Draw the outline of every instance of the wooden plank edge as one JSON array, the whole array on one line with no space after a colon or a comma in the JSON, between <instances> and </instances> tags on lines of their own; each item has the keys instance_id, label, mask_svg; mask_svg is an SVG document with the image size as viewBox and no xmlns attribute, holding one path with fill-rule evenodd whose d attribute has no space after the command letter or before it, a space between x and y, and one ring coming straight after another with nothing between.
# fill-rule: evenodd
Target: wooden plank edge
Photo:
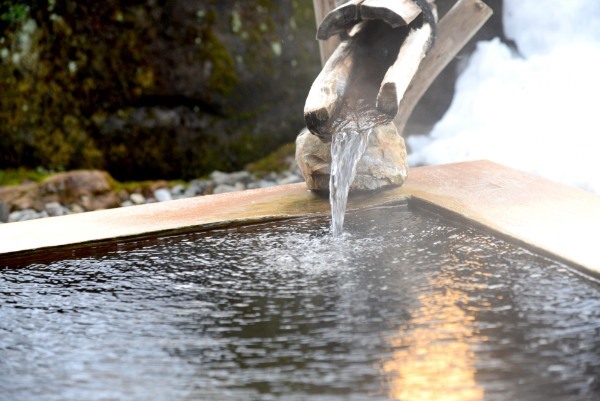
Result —
<instances>
[{"instance_id":1,"label":"wooden plank edge","mask_svg":"<svg viewBox=\"0 0 600 401\"><path fill-rule=\"evenodd\" d=\"M600 278L600 256L592 242L596 234L588 230L600 230L600 197L593 194L487 161L477 161L415 168L411 169L409 178L403 187L352 195L349 200L349 210L406 202L438 211L445 216L458 219L473 227L483 229L541 255L566 264L588 275ZM100 226L99 235L93 239L72 240L68 243L33 246L29 248L9 250L0 248L0 267L4 267L64 256L71 257L102 248L165 236L305 217L329 215L329 205L327 199L307 191L304 183L277 187L172 201L154 204L114 209L0 225L0 237L3 241L17 233L41 231L43 236L54 237L54 233L46 231L71 218L70 227L75 227L82 232ZM111 234L110 227L104 227L104 219L111 216L115 219L112 223L139 224L139 232ZM195 217L197 210L210 214L213 209L219 217L232 213L230 218L212 218L205 216ZM156 227L144 222L163 213L168 213ZM180 214L173 218L179 222L175 226L167 224L171 212ZM557 235L565 239L564 246L555 247ZM137 214L128 222L123 218L131 213ZM273 205L278 205L279 211L273 209ZM182 212L181 207L191 207ZM186 216L193 216L189 222Z\"/></svg>"},{"instance_id":2,"label":"wooden plank edge","mask_svg":"<svg viewBox=\"0 0 600 401\"><path fill-rule=\"evenodd\" d=\"M458 0L451 9L438 23L435 43L421 63L419 68L400 102L399 111L394 120L399 132L403 134L407 122L417 104L426 91L442 71L491 16L493 12L482 0Z\"/></svg>"}]
</instances>

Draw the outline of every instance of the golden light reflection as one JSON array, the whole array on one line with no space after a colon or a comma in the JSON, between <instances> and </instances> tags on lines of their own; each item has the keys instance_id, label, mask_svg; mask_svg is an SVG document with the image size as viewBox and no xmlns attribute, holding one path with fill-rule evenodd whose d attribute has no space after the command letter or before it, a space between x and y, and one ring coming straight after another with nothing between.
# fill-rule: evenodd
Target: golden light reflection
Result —
<instances>
[{"instance_id":1,"label":"golden light reflection","mask_svg":"<svg viewBox=\"0 0 600 401\"><path fill-rule=\"evenodd\" d=\"M475 401L484 399L484 389L477 384L476 377L475 357L472 347L475 341L473 323L474 317L469 315L457 305L467 302L465 293L452 288L452 280L442 275L431 281L433 291L419 296L420 306L414 314L408 326L401 330L390 342L394 350L390 359L385 361L382 366L382 372L389 387L389 395L392 399L406 401Z\"/></svg>"}]
</instances>

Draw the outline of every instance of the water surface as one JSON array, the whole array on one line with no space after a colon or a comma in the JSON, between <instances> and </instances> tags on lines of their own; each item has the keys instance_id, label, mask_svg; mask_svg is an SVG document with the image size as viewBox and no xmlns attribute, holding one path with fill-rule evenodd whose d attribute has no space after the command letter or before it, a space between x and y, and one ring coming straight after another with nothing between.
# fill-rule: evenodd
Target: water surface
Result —
<instances>
[{"instance_id":1,"label":"water surface","mask_svg":"<svg viewBox=\"0 0 600 401\"><path fill-rule=\"evenodd\" d=\"M329 219L299 220L217 232L177 236L91 257L0 270L0 399L13 401L126 400L595 400L600 399L600 284L566 267L479 232L401 206L348 214L345 233L336 239L329 234Z\"/></svg>"}]
</instances>

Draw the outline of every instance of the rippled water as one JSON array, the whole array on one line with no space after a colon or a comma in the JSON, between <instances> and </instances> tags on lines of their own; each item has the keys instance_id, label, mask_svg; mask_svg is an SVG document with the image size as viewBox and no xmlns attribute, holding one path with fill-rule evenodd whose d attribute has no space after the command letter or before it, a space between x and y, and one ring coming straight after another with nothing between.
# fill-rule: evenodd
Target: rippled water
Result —
<instances>
[{"instance_id":1,"label":"rippled water","mask_svg":"<svg viewBox=\"0 0 600 401\"><path fill-rule=\"evenodd\" d=\"M123 249L88 258L0 270L0 400L14 400L437 400L600 400L600 284L565 267L489 236L403 207L392 207L347 215L345 235L335 238L329 235L329 219L292 221L227 231L165 238L130 250Z\"/></svg>"}]
</instances>

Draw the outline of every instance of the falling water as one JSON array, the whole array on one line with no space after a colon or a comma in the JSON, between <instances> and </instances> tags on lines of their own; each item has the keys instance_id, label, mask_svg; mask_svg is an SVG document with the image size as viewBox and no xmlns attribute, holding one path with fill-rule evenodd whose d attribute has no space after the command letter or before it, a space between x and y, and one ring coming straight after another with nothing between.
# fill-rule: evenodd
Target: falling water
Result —
<instances>
[{"instance_id":1,"label":"falling water","mask_svg":"<svg viewBox=\"0 0 600 401\"><path fill-rule=\"evenodd\" d=\"M348 195L350 186L356 176L357 164L366 149L371 129L364 130L354 129L349 129L340 131L333 136L331 150L331 172L329 185L330 191L330 199L332 220L331 223L331 233L335 236L339 236L343 230L344 219Z\"/></svg>"}]
</instances>

